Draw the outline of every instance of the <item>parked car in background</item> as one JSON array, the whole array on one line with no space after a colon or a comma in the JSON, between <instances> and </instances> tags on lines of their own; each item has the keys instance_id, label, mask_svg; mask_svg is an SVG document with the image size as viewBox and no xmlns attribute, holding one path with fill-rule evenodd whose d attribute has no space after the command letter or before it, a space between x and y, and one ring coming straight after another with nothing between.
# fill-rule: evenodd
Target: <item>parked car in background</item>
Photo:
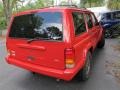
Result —
<instances>
[{"instance_id":1,"label":"parked car in background","mask_svg":"<svg viewBox=\"0 0 120 90\"><path fill-rule=\"evenodd\" d=\"M103 13L101 13L101 17L100 22L103 27L103 28L105 31L105 37L107 38L111 38L116 37L120 35L120 10L116 11L114 11Z\"/></svg>"},{"instance_id":2,"label":"parked car in background","mask_svg":"<svg viewBox=\"0 0 120 90\"><path fill-rule=\"evenodd\" d=\"M74 7L61 6L57 6L55 7L50 7L36 10L32 10L19 13L12 17L10 25L7 36L6 43L8 54L6 57L6 61L10 64L12 64L31 71L37 73L69 81L74 77L77 75L78 76L78 80L86 80L90 77L91 63L92 55L96 47L101 48L103 48L105 43L104 34L104 32L101 26L98 22L93 12L90 11L85 9L81 9Z\"/></svg>"}]
</instances>

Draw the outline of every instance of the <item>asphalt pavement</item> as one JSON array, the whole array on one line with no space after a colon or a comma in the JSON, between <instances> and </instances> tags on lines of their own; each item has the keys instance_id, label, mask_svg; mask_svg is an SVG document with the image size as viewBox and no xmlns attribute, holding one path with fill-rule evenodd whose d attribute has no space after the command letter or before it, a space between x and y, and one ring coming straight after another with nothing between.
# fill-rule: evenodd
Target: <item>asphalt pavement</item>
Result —
<instances>
[{"instance_id":1,"label":"asphalt pavement","mask_svg":"<svg viewBox=\"0 0 120 90\"><path fill-rule=\"evenodd\" d=\"M94 55L93 54L92 64L93 62L92 68L91 77L88 81L84 82L79 82L76 80L75 79L69 82L63 81L62 80L58 82L53 78L41 75L36 74L36 75L31 74L29 71L22 69L12 65L7 64L4 58L5 58L6 54L7 54L4 42L1 42L0 40L0 90L120 90L120 84L116 79L116 78L108 73L105 72L107 72L107 68L105 66L107 61L112 62L110 61L120 60L120 52L113 49L115 48L111 47L117 44L118 44L118 39L108 39L106 40L106 44L104 48L105 49L96 49Z\"/></svg>"}]
</instances>

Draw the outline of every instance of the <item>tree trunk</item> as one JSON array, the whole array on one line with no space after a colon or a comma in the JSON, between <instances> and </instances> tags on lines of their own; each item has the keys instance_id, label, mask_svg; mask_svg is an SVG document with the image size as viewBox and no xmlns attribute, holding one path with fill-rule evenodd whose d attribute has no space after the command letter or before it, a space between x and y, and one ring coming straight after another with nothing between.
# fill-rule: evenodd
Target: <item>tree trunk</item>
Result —
<instances>
[{"instance_id":1,"label":"tree trunk","mask_svg":"<svg viewBox=\"0 0 120 90\"><path fill-rule=\"evenodd\" d=\"M16 1L19 1L17 0L11 0L13 1L9 0L2 0L4 9L4 14L6 18L6 23L8 27L10 20L11 19L12 11L13 8L16 3Z\"/></svg>"},{"instance_id":2,"label":"tree trunk","mask_svg":"<svg viewBox=\"0 0 120 90\"><path fill-rule=\"evenodd\" d=\"M3 1L4 13L6 20L6 24L9 25L11 15L12 11L11 9L10 11L10 4L9 6L10 1L8 0L1 0Z\"/></svg>"},{"instance_id":3,"label":"tree trunk","mask_svg":"<svg viewBox=\"0 0 120 90\"><path fill-rule=\"evenodd\" d=\"M90 9L92 5L90 4L92 4L91 0L89 0Z\"/></svg>"}]
</instances>

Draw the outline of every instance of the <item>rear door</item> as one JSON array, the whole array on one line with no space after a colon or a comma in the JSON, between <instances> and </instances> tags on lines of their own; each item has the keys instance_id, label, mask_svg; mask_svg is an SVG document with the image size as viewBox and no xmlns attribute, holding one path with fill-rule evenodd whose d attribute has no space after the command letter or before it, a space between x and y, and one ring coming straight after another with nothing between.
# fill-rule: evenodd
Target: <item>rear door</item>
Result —
<instances>
[{"instance_id":1,"label":"rear door","mask_svg":"<svg viewBox=\"0 0 120 90\"><path fill-rule=\"evenodd\" d=\"M88 41L92 38L90 38L86 28L85 17L84 16L84 12L80 11L76 11L72 12L73 23L74 27L73 26L75 40L72 42L74 42L74 46L73 46L75 50L75 56L76 64L80 65L81 64L82 65L83 64L84 52L87 46L90 41Z\"/></svg>"},{"instance_id":2,"label":"rear door","mask_svg":"<svg viewBox=\"0 0 120 90\"><path fill-rule=\"evenodd\" d=\"M98 33L98 30L97 32L96 27L94 27L93 21L90 13L86 13L86 19L88 32L90 37L91 37L91 41L94 46L95 47L97 43L97 39L98 35L97 37Z\"/></svg>"},{"instance_id":3,"label":"rear door","mask_svg":"<svg viewBox=\"0 0 120 90\"><path fill-rule=\"evenodd\" d=\"M96 41L97 39L96 43L100 40L101 36L101 34L102 28L95 17L96 16L92 13L91 13L93 25L96 33L95 32L96 36Z\"/></svg>"},{"instance_id":4,"label":"rear door","mask_svg":"<svg viewBox=\"0 0 120 90\"><path fill-rule=\"evenodd\" d=\"M7 41L7 45L10 50L14 51L15 55L12 57L18 60L22 61L26 63L30 63L47 67L55 68L60 69L64 69L64 53L65 45L63 35L63 16L62 12L41 12L37 13L27 14L15 17L13 21L9 35L9 37Z\"/></svg>"}]
</instances>

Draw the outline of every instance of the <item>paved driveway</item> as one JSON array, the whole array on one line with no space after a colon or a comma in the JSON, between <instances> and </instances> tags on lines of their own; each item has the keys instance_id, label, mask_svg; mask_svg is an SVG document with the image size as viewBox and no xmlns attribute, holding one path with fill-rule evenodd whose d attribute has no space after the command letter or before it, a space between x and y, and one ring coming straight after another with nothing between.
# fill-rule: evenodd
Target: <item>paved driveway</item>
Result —
<instances>
[{"instance_id":1,"label":"paved driveway","mask_svg":"<svg viewBox=\"0 0 120 90\"><path fill-rule=\"evenodd\" d=\"M87 82L79 82L75 80L70 81L72 82L66 82L64 81L56 82L57 81L53 78L47 77L48 76L36 75L32 75L30 72L20 68L14 67L16 66L9 65L5 62L4 58L6 54L5 48L4 44L1 44L0 42L0 90L120 90L120 83L117 82L117 81L111 74L107 73L106 62L110 62L120 60L120 53L119 51L115 51L113 47L112 46L116 45L118 42L117 38L112 40L106 40L106 45L104 49L100 50L97 49L94 54L93 57L93 61L91 77Z\"/></svg>"}]
</instances>

